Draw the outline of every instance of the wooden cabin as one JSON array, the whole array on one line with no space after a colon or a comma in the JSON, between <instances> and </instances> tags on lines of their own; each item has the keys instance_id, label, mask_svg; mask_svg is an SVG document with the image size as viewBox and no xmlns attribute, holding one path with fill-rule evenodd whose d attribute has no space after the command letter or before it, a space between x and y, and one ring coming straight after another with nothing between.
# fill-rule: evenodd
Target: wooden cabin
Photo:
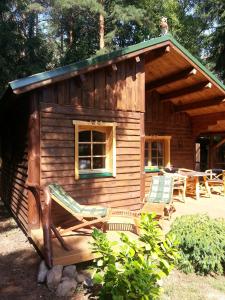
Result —
<instances>
[{"instance_id":1,"label":"wooden cabin","mask_svg":"<svg viewBox=\"0 0 225 300\"><path fill-rule=\"evenodd\" d=\"M201 137L209 137L209 153L222 148L225 141L225 86L208 70L174 39L169 34L130 47L53 70L45 72L11 82L0 101L1 125L0 130L1 152L1 197L10 209L18 222L39 248L43 247L43 236L34 232L41 232L40 203L44 201L41 194L38 200L26 187L25 180L42 185L57 182L81 204L100 204L108 207L138 210L141 206L141 202L150 185L151 177L159 171L159 167L173 166L194 169L196 164L196 145ZM70 217L61 207L55 204L52 210L54 222L59 225ZM87 256L76 258L73 254L64 262L59 258L66 254L59 251L59 257L53 263L71 263L86 260ZM206 167L214 167L212 159ZM217 168L224 167L223 161L220 166L217 159Z\"/></svg>"}]
</instances>

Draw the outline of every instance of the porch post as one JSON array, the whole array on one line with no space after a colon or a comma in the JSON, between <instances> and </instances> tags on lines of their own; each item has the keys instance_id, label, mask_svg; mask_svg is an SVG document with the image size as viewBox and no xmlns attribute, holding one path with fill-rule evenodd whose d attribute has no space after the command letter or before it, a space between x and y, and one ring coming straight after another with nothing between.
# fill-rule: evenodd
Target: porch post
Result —
<instances>
[{"instance_id":1,"label":"porch post","mask_svg":"<svg viewBox=\"0 0 225 300\"><path fill-rule=\"evenodd\" d=\"M214 136L212 135L210 135L209 150L208 157L209 165L209 169L212 169L213 167L213 160L214 162L213 153L214 153L213 148L213 140Z\"/></svg>"},{"instance_id":2,"label":"porch post","mask_svg":"<svg viewBox=\"0 0 225 300\"><path fill-rule=\"evenodd\" d=\"M39 107L38 100L35 94L32 94L30 97L29 117L28 138L28 181L32 184L36 184L40 186L40 122ZM40 192L36 195L29 190L28 191L28 231L30 235L32 229L40 228Z\"/></svg>"}]
</instances>

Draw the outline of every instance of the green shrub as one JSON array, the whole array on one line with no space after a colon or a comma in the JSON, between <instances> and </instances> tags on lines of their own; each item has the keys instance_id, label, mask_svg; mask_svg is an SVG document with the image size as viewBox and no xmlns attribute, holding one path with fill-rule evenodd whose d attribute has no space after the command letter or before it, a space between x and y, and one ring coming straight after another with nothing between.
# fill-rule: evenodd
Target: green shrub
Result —
<instances>
[{"instance_id":1,"label":"green shrub","mask_svg":"<svg viewBox=\"0 0 225 300\"><path fill-rule=\"evenodd\" d=\"M167 276L173 267L178 254L177 246L173 236L171 235L164 237L161 230L158 226L158 222L154 220L154 215L143 215L141 221L141 234L139 238L134 240L130 239L127 234L121 233L119 242L110 242L105 234L95 229L92 234L94 241L92 244L93 252L102 255L96 261L96 272L94 278L94 283L102 285L99 294L99 299L127 300L134 299L158 299L161 290L159 284L159 280L165 276Z\"/></svg>"},{"instance_id":2,"label":"green shrub","mask_svg":"<svg viewBox=\"0 0 225 300\"><path fill-rule=\"evenodd\" d=\"M188 216L183 216L176 219L172 225L170 233L174 234L178 240L181 257L179 261L179 268L187 273L192 272L203 275L213 273L222 274L225 270L225 220L221 219L211 219L206 215L192 215Z\"/></svg>"}]
</instances>

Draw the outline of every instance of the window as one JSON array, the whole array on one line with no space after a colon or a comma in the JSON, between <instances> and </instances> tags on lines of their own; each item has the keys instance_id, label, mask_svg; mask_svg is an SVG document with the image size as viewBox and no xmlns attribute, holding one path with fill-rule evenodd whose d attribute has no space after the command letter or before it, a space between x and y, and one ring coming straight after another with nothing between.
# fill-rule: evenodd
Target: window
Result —
<instances>
[{"instance_id":1,"label":"window","mask_svg":"<svg viewBox=\"0 0 225 300\"><path fill-rule=\"evenodd\" d=\"M170 141L171 137L169 136L146 136L145 139L145 168L152 168L169 167L170 165Z\"/></svg>"},{"instance_id":2,"label":"window","mask_svg":"<svg viewBox=\"0 0 225 300\"><path fill-rule=\"evenodd\" d=\"M115 133L116 123L96 122L72 121L75 126L75 179L95 177L114 176L116 175L116 140Z\"/></svg>"}]
</instances>

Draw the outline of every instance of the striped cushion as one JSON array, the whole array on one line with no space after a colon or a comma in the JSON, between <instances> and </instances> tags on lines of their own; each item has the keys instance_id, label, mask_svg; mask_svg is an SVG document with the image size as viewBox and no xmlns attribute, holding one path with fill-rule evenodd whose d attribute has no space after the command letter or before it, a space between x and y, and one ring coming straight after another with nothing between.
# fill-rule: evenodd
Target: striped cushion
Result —
<instances>
[{"instance_id":1,"label":"striped cushion","mask_svg":"<svg viewBox=\"0 0 225 300\"><path fill-rule=\"evenodd\" d=\"M151 187L147 200L147 202L160 203L164 203L166 204L170 203L172 195L173 187L173 177L171 176L153 176L152 179L152 183Z\"/></svg>"},{"instance_id":2,"label":"striped cushion","mask_svg":"<svg viewBox=\"0 0 225 300\"><path fill-rule=\"evenodd\" d=\"M75 213L83 215L90 215L90 217L102 217L106 216L107 212L107 208L105 207L100 207L102 206L97 207L81 205L65 192L63 188L57 184L51 184L50 183L49 188L51 195L57 198L59 202L60 202L70 209Z\"/></svg>"}]
</instances>

